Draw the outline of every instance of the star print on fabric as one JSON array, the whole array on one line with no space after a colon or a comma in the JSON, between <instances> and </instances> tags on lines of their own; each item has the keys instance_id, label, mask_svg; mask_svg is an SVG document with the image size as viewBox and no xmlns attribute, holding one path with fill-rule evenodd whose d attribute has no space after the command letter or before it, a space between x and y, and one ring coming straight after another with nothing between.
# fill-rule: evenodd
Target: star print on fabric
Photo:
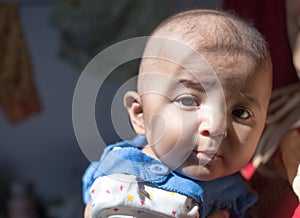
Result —
<instances>
[{"instance_id":1,"label":"star print on fabric","mask_svg":"<svg viewBox=\"0 0 300 218\"><path fill-rule=\"evenodd\" d=\"M91 189L91 194L94 194L95 190L94 188L92 191Z\"/></svg>"},{"instance_id":2,"label":"star print on fabric","mask_svg":"<svg viewBox=\"0 0 300 218\"><path fill-rule=\"evenodd\" d=\"M174 210L172 210L172 215L176 216L174 215L176 215L176 211Z\"/></svg>"},{"instance_id":3,"label":"star print on fabric","mask_svg":"<svg viewBox=\"0 0 300 218\"><path fill-rule=\"evenodd\" d=\"M142 207L143 206L145 205L145 201L143 199L141 202Z\"/></svg>"},{"instance_id":4,"label":"star print on fabric","mask_svg":"<svg viewBox=\"0 0 300 218\"><path fill-rule=\"evenodd\" d=\"M112 209L116 212L120 210L117 208Z\"/></svg>"},{"instance_id":5,"label":"star print on fabric","mask_svg":"<svg viewBox=\"0 0 300 218\"><path fill-rule=\"evenodd\" d=\"M133 198L133 196L131 195L127 195L126 199L128 200L126 201L132 202Z\"/></svg>"},{"instance_id":6,"label":"star print on fabric","mask_svg":"<svg viewBox=\"0 0 300 218\"><path fill-rule=\"evenodd\" d=\"M176 194L176 192L170 192L171 197L172 196L175 196Z\"/></svg>"},{"instance_id":7,"label":"star print on fabric","mask_svg":"<svg viewBox=\"0 0 300 218\"><path fill-rule=\"evenodd\" d=\"M144 196L147 198L149 198L149 196L148 192L144 191L146 190L140 189L139 188L139 192Z\"/></svg>"},{"instance_id":8,"label":"star print on fabric","mask_svg":"<svg viewBox=\"0 0 300 218\"><path fill-rule=\"evenodd\" d=\"M124 186L122 184L120 187L121 192L122 191L123 191Z\"/></svg>"}]
</instances>

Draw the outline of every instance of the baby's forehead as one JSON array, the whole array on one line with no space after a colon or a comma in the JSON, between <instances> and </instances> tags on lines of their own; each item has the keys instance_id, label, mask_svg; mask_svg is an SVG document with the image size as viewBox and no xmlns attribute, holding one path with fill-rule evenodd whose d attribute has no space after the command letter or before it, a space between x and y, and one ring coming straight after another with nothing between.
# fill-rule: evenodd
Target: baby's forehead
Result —
<instances>
[{"instance_id":1,"label":"baby's forehead","mask_svg":"<svg viewBox=\"0 0 300 218\"><path fill-rule=\"evenodd\" d=\"M236 88L239 83L246 83L254 76L258 76L262 79L271 81L271 69L267 60L261 63L247 55L231 56L226 56L219 52L215 52L203 55L202 56L204 61L199 64L191 65L190 63L186 65L184 60L182 63L177 63L173 61L156 58L145 58L141 67L138 87L147 87L151 89L159 84L178 84L182 81L190 81L196 84L197 83L203 86L209 87L210 86L214 87L219 81L224 87L222 88L232 88L236 82L237 84ZM267 82L266 87L271 83ZM270 77L266 77L266 75L270 75Z\"/></svg>"},{"instance_id":2,"label":"baby's forehead","mask_svg":"<svg viewBox=\"0 0 300 218\"><path fill-rule=\"evenodd\" d=\"M169 60L158 58L145 58L141 61L143 62L140 67L139 77L144 76L148 76L152 74L157 74L157 78L162 77L171 77L175 79L183 77L188 77L191 79L195 79L199 73L212 71L211 65L205 60L207 59L201 58L201 60L202 64L195 61L195 65L191 64L190 62L186 63L184 60L180 62L177 62L173 60Z\"/></svg>"},{"instance_id":3,"label":"baby's forehead","mask_svg":"<svg viewBox=\"0 0 300 218\"><path fill-rule=\"evenodd\" d=\"M169 74L169 75L175 77L173 78L179 77L183 74L189 74L196 77L199 74L203 75L213 71L218 74L240 74L251 73L255 67L261 64L264 65L268 65L267 61L259 62L251 56L247 55L229 55L223 52L203 52L193 59L188 56L184 59L182 59L178 62L177 60L159 58L147 57L143 58L140 67L140 74L153 73ZM237 71L237 65L249 65L249 70L241 72Z\"/></svg>"}]
</instances>

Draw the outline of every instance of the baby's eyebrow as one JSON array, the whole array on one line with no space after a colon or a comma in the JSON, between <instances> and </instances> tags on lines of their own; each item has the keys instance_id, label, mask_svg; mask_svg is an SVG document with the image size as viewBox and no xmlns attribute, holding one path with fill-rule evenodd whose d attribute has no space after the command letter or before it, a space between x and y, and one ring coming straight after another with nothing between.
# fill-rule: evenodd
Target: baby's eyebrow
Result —
<instances>
[{"instance_id":1,"label":"baby's eyebrow","mask_svg":"<svg viewBox=\"0 0 300 218\"><path fill-rule=\"evenodd\" d=\"M179 82L181 84L185 87L190 89L194 89L195 91L202 92L204 91L205 93L205 90L200 82L196 82L188 79L180 79Z\"/></svg>"},{"instance_id":2,"label":"baby's eyebrow","mask_svg":"<svg viewBox=\"0 0 300 218\"><path fill-rule=\"evenodd\" d=\"M250 102L254 105L257 106L258 109L261 109L262 106L261 105L257 98L251 96L246 94L244 94L240 92L240 95L244 98Z\"/></svg>"}]
</instances>

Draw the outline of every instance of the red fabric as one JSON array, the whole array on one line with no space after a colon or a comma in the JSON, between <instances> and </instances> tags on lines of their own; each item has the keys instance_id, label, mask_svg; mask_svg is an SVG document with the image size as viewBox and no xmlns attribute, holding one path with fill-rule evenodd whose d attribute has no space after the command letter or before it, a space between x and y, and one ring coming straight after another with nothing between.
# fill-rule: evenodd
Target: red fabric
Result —
<instances>
[{"instance_id":1,"label":"red fabric","mask_svg":"<svg viewBox=\"0 0 300 218\"><path fill-rule=\"evenodd\" d=\"M298 77L294 68L292 60L292 55L290 50L288 38L286 30L286 25L285 0L250 0L246 1L232 0L223 0L223 8L226 10L230 10L234 11L241 17L249 21L264 35L266 40L270 46L270 50L273 62L273 73L274 71L273 80L273 88L278 88L290 84L298 82Z\"/></svg>"},{"instance_id":2,"label":"red fabric","mask_svg":"<svg viewBox=\"0 0 300 218\"><path fill-rule=\"evenodd\" d=\"M300 218L300 204L298 204L298 206L294 213L292 218Z\"/></svg>"},{"instance_id":3,"label":"red fabric","mask_svg":"<svg viewBox=\"0 0 300 218\"><path fill-rule=\"evenodd\" d=\"M261 173L256 172L249 182L249 185L258 193L260 197L258 202L254 206L252 209L252 217L259 218L292 218L294 213L296 213L295 210L299 204L298 198L294 193L290 185L287 181L283 179L278 176L271 177L262 175Z\"/></svg>"},{"instance_id":4,"label":"red fabric","mask_svg":"<svg viewBox=\"0 0 300 218\"><path fill-rule=\"evenodd\" d=\"M299 208L299 202L297 196L293 193L294 192L290 189L279 201L275 203L273 208L271 208L270 213L266 218L289 218L291 217L296 218L295 213L295 209L298 205ZM298 218L300 218L299 214L298 212Z\"/></svg>"}]
</instances>

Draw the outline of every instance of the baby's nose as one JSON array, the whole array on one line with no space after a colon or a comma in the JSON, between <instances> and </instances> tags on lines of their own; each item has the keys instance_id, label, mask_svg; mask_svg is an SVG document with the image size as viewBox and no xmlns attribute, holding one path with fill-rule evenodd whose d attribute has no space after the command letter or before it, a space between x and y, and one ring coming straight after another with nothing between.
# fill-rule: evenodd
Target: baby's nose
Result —
<instances>
[{"instance_id":1,"label":"baby's nose","mask_svg":"<svg viewBox=\"0 0 300 218\"><path fill-rule=\"evenodd\" d=\"M206 125L208 124L204 124L200 125L199 133L203 136L206 137L217 137L222 136L223 138L227 136L227 132L222 126L214 124Z\"/></svg>"},{"instance_id":2,"label":"baby's nose","mask_svg":"<svg viewBox=\"0 0 300 218\"><path fill-rule=\"evenodd\" d=\"M200 135L207 137L217 137L222 136L222 138L227 135L226 126L226 112L224 112L224 108L220 107L219 106L218 108L216 104L208 106L204 111L201 112L202 116L201 123L200 121L199 131Z\"/></svg>"}]
</instances>

